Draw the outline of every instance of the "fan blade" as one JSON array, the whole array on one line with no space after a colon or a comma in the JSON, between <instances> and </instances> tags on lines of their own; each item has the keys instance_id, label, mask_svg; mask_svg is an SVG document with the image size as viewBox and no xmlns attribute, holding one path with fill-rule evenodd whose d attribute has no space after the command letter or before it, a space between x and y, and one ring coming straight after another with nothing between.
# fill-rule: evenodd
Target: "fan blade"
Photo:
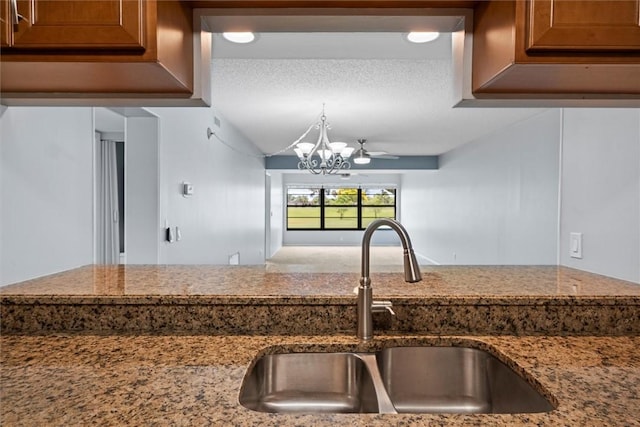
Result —
<instances>
[{"instance_id":1,"label":"fan blade","mask_svg":"<svg viewBox=\"0 0 640 427\"><path fill-rule=\"evenodd\" d=\"M357 141L360 145L361 148L356 152L356 158L359 152L362 156L364 152L365 154L372 158L396 160L400 158L398 156L390 155L385 151L370 151L365 149L364 144L368 141L365 139L358 139Z\"/></svg>"},{"instance_id":2,"label":"fan blade","mask_svg":"<svg viewBox=\"0 0 640 427\"><path fill-rule=\"evenodd\" d=\"M397 156L385 154L381 154L377 155L370 153L368 154L370 154L372 158L379 159L385 159L396 160L400 158Z\"/></svg>"}]
</instances>

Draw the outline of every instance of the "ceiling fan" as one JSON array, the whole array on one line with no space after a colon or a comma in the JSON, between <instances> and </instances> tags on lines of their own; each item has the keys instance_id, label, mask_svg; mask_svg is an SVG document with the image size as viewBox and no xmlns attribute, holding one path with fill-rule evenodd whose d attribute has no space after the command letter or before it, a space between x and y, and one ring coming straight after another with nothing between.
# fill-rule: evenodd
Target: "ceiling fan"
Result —
<instances>
[{"instance_id":1,"label":"ceiling fan","mask_svg":"<svg viewBox=\"0 0 640 427\"><path fill-rule=\"evenodd\" d=\"M368 141L364 138L356 140L360 144L360 148L354 153L353 158L353 162L357 164L368 164L372 158L383 159L399 159L399 156L390 155L386 152L382 151L375 152L366 150L363 145Z\"/></svg>"}]
</instances>

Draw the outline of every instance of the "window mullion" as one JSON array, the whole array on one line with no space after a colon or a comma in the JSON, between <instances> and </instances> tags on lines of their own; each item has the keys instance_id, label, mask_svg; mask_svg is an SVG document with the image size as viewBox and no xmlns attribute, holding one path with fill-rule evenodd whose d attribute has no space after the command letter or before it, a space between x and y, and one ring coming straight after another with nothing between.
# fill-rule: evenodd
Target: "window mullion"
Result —
<instances>
[{"instance_id":1,"label":"window mullion","mask_svg":"<svg viewBox=\"0 0 640 427\"><path fill-rule=\"evenodd\" d=\"M362 188L360 187L358 188L357 197L357 229L360 230L362 229Z\"/></svg>"},{"instance_id":2,"label":"window mullion","mask_svg":"<svg viewBox=\"0 0 640 427\"><path fill-rule=\"evenodd\" d=\"M325 230L325 192L324 188L321 188L320 193L320 228L321 230Z\"/></svg>"}]
</instances>

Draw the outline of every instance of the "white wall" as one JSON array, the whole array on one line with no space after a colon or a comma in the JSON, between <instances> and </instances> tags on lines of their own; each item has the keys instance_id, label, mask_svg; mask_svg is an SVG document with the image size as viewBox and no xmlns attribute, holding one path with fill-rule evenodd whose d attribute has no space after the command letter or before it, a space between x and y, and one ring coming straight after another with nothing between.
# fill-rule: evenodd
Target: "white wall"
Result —
<instances>
[{"instance_id":1,"label":"white wall","mask_svg":"<svg viewBox=\"0 0 640 427\"><path fill-rule=\"evenodd\" d=\"M0 255L1 261L0 284L4 285L93 263L93 150L94 128L91 108L40 108L8 107L1 116L0 173L0 198L2 202L0 218Z\"/></svg>"},{"instance_id":2,"label":"white wall","mask_svg":"<svg viewBox=\"0 0 640 427\"><path fill-rule=\"evenodd\" d=\"M160 176L159 163L160 147L162 143L159 136L158 119L153 117L128 117L126 121L125 155L125 251L127 264L157 264L159 260L159 250L161 242L161 233L159 215L159 180Z\"/></svg>"},{"instance_id":3,"label":"white wall","mask_svg":"<svg viewBox=\"0 0 640 427\"><path fill-rule=\"evenodd\" d=\"M402 219L412 238L416 251L432 262L440 264L557 264L557 231L558 211L557 198L558 182L560 111L549 110L538 115L458 148L440 157L440 169L435 171L408 172L402 178Z\"/></svg>"},{"instance_id":4,"label":"white wall","mask_svg":"<svg viewBox=\"0 0 640 427\"><path fill-rule=\"evenodd\" d=\"M640 109L567 109L563 111L562 148L562 187L560 249L560 264L567 266L640 283ZM571 232L583 232L583 259L569 257L569 236Z\"/></svg>"},{"instance_id":5,"label":"white wall","mask_svg":"<svg viewBox=\"0 0 640 427\"><path fill-rule=\"evenodd\" d=\"M161 181L160 186L161 200L160 217L162 227L167 221L170 227L180 227L182 240L172 243L163 242L160 246L160 258L162 263L173 264L227 264L230 255L240 252L240 264L260 264L264 262L265 228L265 180L264 159L245 155L240 153L257 153L256 148L228 122L211 108L155 108L149 110L159 116L161 129ZM181 186L185 180L194 186L194 194L189 197L182 197ZM207 138L207 127L211 127L222 139L235 148L229 148L214 137ZM221 128L214 125L214 114L221 120Z\"/></svg>"},{"instance_id":6,"label":"white wall","mask_svg":"<svg viewBox=\"0 0 640 427\"><path fill-rule=\"evenodd\" d=\"M640 110L570 109L549 111L464 146L442 157L439 171L407 172L402 179L400 196L401 220L407 227L418 252L442 264L556 264L558 257L563 265L640 283ZM93 125L91 108L60 108L8 107L0 113L0 286L93 263ZM227 264L229 255L239 252L242 264L262 263L264 255L265 186L263 160L243 155L206 136L206 127L211 127L240 151L253 152L253 146L222 118L222 129L215 129L212 108L153 109L160 119L160 158L159 215L161 228L166 218L171 226L181 226L183 240L170 244L158 241L160 262ZM568 258L568 233L574 231L584 233L584 259ZM558 154L562 130L562 202L558 237ZM186 180L195 185L195 195L187 199L180 195L180 184ZM342 234L338 232L324 244L336 244ZM284 201L275 188L271 202ZM277 243L278 230L272 230L272 250ZM354 232L353 244L360 244L361 233ZM284 222L273 218L272 227ZM272 206L275 214L283 209ZM556 249L560 237L560 254Z\"/></svg>"},{"instance_id":7,"label":"white wall","mask_svg":"<svg viewBox=\"0 0 640 427\"><path fill-rule=\"evenodd\" d=\"M264 262L265 177L263 158L245 156L206 136L206 127L215 128L212 108L159 108L154 111L159 117L160 131L153 119L127 117L128 196L127 211L127 262L205 263L226 265L229 255L239 252L241 264L259 264ZM94 220L93 203L93 154L94 124L92 108L60 108L8 107L0 115L0 220L0 286L93 263L94 258L93 235ZM222 118L222 128L217 130L221 137L242 151L255 153L255 147ZM161 230L165 220L182 229L183 240L170 244L163 242ZM180 184L186 180L195 185L195 195L189 198L181 197ZM145 238L135 251L136 234Z\"/></svg>"}]
</instances>

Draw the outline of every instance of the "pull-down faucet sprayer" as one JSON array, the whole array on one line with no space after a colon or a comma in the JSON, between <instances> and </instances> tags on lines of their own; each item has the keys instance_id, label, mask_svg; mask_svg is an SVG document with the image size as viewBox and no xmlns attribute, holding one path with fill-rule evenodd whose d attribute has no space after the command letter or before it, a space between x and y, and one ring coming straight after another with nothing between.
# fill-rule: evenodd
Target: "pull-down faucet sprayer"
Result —
<instances>
[{"instance_id":1,"label":"pull-down faucet sprayer","mask_svg":"<svg viewBox=\"0 0 640 427\"><path fill-rule=\"evenodd\" d=\"M372 234L381 226L388 226L394 230L399 236L404 250L404 274L406 282L417 282L422 280L421 273L411 243L409 236L405 228L398 222L391 219L384 218L373 221L367 228L364 233L362 243L361 273L360 284L358 288L357 311L358 320L357 331L357 337L362 340L371 340L373 336L372 312L377 311L388 310L392 313L390 302L373 301L373 296L370 277L370 246Z\"/></svg>"}]
</instances>

